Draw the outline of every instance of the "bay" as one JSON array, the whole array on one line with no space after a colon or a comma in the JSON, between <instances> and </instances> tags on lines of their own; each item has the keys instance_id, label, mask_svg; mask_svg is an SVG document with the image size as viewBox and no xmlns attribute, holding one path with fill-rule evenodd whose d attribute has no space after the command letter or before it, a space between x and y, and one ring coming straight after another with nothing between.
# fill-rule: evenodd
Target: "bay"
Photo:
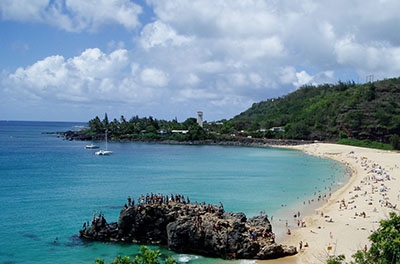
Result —
<instances>
[{"instance_id":1,"label":"bay","mask_svg":"<svg viewBox=\"0 0 400 264\"><path fill-rule=\"evenodd\" d=\"M299 151L265 147L261 148L205 145L177 145L109 142L108 148L114 152L111 156L95 156L92 151L83 148L88 142L66 141L54 134L45 133L81 128L85 123L6 121L0 121L0 201L1 205L0 220L2 224L0 231L0 263L93 263L96 256L110 261L117 255L132 255L138 252L138 245L92 243L82 241L76 236L84 221L90 221L94 213L103 213L108 221L117 221L119 213L129 195L134 198L146 193L181 194L193 201L217 204L222 202L226 211L243 212L250 218L264 211L275 219L284 219L295 210L305 211L308 207L304 202L334 190L349 178L345 167L341 164L328 160L307 155ZM162 249L163 253L172 255L181 261L192 263L215 263L216 260L197 256L178 254Z\"/></svg>"}]
</instances>

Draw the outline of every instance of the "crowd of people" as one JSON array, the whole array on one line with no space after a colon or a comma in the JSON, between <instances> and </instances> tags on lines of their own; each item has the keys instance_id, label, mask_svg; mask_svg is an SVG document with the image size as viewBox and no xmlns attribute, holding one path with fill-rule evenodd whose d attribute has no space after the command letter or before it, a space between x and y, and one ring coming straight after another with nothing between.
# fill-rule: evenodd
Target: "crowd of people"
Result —
<instances>
[{"instance_id":1,"label":"crowd of people","mask_svg":"<svg viewBox=\"0 0 400 264\"><path fill-rule=\"evenodd\" d=\"M141 208L141 206L158 204L159 205L167 205L177 203L177 204L192 205L199 208L200 211L211 213L216 213L221 216L224 212L224 207L221 201L219 206L208 204L204 202L200 203L200 205L197 201L191 204L190 198L181 194L175 194L165 195L161 194L147 193L146 195L142 195L136 199L137 203L137 208ZM132 207L135 207L135 199L133 199L128 195L127 202L124 206L125 210ZM189 214L182 211L181 211L181 214ZM188 211L188 207L184 207L186 211Z\"/></svg>"},{"instance_id":2,"label":"crowd of people","mask_svg":"<svg viewBox=\"0 0 400 264\"><path fill-rule=\"evenodd\" d=\"M137 200L137 204L167 204L171 202L190 204L190 200L189 197L186 197L186 200L184 195L178 194L171 194L170 196L166 195L160 194L147 193L146 195L141 195ZM126 209L128 207L135 206L135 200L128 196L127 200L127 204L125 204Z\"/></svg>"}]
</instances>

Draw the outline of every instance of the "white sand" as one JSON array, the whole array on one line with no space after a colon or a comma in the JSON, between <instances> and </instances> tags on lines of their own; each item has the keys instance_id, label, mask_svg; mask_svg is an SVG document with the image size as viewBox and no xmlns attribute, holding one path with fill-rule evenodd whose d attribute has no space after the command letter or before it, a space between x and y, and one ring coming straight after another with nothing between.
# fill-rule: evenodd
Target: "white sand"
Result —
<instances>
[{"instance_id":1,"label":"white sand","mask_svg":"<svg viewBox=\"0 0 400 264\"><path fill-rule=\"evenodd\" d=\"M301 221L305 222L306 227L291 228L291 235L286 235L278 240L284 244L296 246L299 251L300 240L304 246L296 256L275 260L274 263L325 263L329 255L335 255L344 254L348 262L356 251L370 246L369 235L379 227L379 220L388 218L389 212L397 211L400 204L400 152L395 152L362 148L342 145L319 143L312 144L290 147L301 150L312 155L333 159L349 166L353 171L351 178L343 187L326 199L326 203L315 211L316 213L305 217L301 216ZM271 261L258 261L258 263L271 263ZM309 247L304 247L307 242Z\"/></svg>"}]
</instances>

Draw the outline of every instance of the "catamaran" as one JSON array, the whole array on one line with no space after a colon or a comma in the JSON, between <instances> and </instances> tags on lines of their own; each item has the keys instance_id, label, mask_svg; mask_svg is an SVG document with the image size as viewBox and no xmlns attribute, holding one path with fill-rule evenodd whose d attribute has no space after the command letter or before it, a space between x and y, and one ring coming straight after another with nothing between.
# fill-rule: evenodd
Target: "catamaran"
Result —
<instances>
[{"instance_id":1,"label":"catamaran","mask_svg":"<svg viewBox=\"0 0 400 264\"><path fill-rule=\"evenodd\" d=\"M105 138L106 145L105 150L99 150L94 153L96 155L108 155L112 154L112 151L108 150L108 132L106 129Z\"/></svg>"}]
</instances>

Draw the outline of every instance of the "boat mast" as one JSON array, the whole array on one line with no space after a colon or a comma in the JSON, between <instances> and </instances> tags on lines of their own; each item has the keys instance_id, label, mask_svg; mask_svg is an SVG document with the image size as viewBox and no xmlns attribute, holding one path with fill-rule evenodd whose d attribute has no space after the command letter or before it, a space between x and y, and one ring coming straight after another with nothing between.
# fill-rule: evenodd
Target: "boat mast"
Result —
<instances>
[{"instance_id":1,"label":"boat mast","mask_svg":"<svg viewBox=\"0 0 400 264\"><path fill-rule=\"evenodd\" d=\"M108 148L108 138L107 140L108 135L108 131L106 128L105 139L106 145L105 143L106 147L105 149L107 152Z\"/></svg>"}]
</instances>

